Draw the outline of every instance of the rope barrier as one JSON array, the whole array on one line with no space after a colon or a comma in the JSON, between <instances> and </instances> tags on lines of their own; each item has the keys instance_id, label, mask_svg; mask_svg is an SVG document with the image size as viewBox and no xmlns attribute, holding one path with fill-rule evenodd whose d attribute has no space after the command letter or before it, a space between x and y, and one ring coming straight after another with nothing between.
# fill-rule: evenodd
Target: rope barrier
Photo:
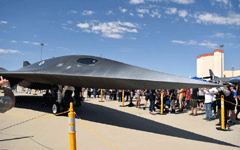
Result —
<instances>
[{"instance_id":1,"label":"rope barrier","mask_svg":"<svg viewBox=\"0 0 240 150\"><path fill-rule=\"evenodd\" d=\"M60 112L62 113L48 115L46 116L34 117L22 116L14 114L9 112L4 112L10 115L17 116L15 117L28 118L43 118L55 116L59 115L70 112L68 111L64 111L66 112Z\"/></svg>"},{"instance_id":2,"label":"rope barrier","mask_svg":"<svg viewBox=\"0 0 240 150\"><path fill-rule=\"evenodd\" d=\"M77 114L76 115L76 116L86 127L96 135L105 142L114 148L118 150L120 150L120 149L114 146L108 142L95 132L80 118L79 118Z\"/></svg>"}]
</instances>

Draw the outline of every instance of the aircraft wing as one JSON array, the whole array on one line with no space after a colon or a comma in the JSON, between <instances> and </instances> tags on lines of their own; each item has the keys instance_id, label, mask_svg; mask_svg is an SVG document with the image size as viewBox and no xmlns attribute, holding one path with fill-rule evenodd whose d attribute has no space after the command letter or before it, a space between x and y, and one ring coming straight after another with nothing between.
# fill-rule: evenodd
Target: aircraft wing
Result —
<instances>
[{"instance_id":1,"label":"aircraft wing","mask_svg":"<svg viewBox=\"0 0 240 150\"><path fill-rule=\"evenodd\" d=\"M0 75L10 80L11 83L20 83L24 86L28 86L32 88L48 88L47 85L57 84L60 85L76 86L85 87L99 88L110 89L166 89L189 88L212 87L218 87L222 85L209 83L169 74L159 72L134 66L111 60L98 57L81 55L73 55L71 56L66 56L54 58L38 62L15 71L0 71Z\"/></svg>"}]
</instances>

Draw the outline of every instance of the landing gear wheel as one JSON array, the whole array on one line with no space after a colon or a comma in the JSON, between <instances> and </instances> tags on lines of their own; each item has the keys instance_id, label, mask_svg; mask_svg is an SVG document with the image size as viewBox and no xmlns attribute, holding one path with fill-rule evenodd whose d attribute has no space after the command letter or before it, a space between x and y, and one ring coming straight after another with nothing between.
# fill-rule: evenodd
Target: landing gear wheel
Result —
<instances>
[{"instance_id":1,"label":"landing gear wheel","mask_svg":"<svg viewBox=\"0 0 240 150\"><path fill-rule=\"evenodd\" d=\"M58 103L54 103L52 106L52 113L55 114L56 114L60 112L60 105Z\"/></svg>"}]
</instances>

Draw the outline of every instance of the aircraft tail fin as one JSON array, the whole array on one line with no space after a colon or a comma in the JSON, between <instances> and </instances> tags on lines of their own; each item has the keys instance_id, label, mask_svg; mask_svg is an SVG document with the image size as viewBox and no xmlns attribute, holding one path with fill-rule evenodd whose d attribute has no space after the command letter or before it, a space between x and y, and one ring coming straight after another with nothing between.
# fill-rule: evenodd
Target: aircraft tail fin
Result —
<instances>
[{"instance_id":1,"label":"aircraft tail fin","mask_svg":"<svg viewBox=\"0 0 240 150\"><path fill-rule=\"evenodd\" d=\"M29 65L31 65L28 61L24 61L23 63L23 67L25 67Z\"/></svg>"},{"instance_id":2,"label":"aircraft tail fin","mask_svg":"<svg viewBox=\"0 0 240 150\"><path fill-rule=\"evenodd\" d=\"M209 69L209 73L210 73L211 80L213 80L217 78L219 78L215 76L211 69Z\"/></svg>"}]
</instances>

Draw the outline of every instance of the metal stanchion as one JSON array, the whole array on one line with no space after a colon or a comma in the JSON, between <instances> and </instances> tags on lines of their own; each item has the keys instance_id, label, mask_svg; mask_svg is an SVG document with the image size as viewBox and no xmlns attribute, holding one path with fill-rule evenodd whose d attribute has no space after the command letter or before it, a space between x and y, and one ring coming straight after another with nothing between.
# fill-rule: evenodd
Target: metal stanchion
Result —
<instances>
[{"instance_id":1,"label":"metal stanchion","mask_svg":"<svg viewBox=\"0 0 240 150\"><path fill-rule=\"evenodd\" d=\"M76 150L76 138L75 123L75 113L73 109L73 104L71 101L70 105L69 114L68 112L69 122L69 149L72 150Z\"/></svg>"},{"instance_id":2,"label":"metal stanchion","mask_svg":"<svg viewBox=\"0 0 240 150\"><path fill-rule=\"evenodd\" d=\"M163 114L163 91L161 91L161 114Z\"/></svg>"},{"instance_id":3,"label":"metal stanchion","mask_svg":"<svg viewBox=\"0 0 240 150\"><path fill-rule=\"evenodd\" d=\"M221 129L223 129L224 131L225 127L225 119L227 118L224 117L225 113L224 108L225 110L224 105L224 97L222 94L221 99Z\"/></svg>"},{"instance_id":4,"label":"metal stanchion","mask_svg":"<svg viewBox=\"0 0 240 150\"><path fill-rule=\"evenodd\" d=\"M38 95L36 93L36 89L34 89L34 94L32 95Z\"/></svg>"},{"instance_id":5,"label":"metal stanchion","mask_svg":"<svg viewBox=\"0 0 240 150\"><path fill-rule=\"evenodd\" d=\"M221 127L217 127L216 129L218 130L225 131L231 131L231 129L230 128L226 129L225 119L228 119L226 118L225 117L225 110L224 101L224 97L222 94L221 99Z\"/></svg>"},{"instance_id":6,"label":"metal stanchion","mask_svg":"<svg viewBox=\"0 0 240 150\"><path fill-rule=\"evenodd\" d=\"M124 90L123 89L122 96L122 105L119 106L121 107L125 107L124 104L124 96L125 98L124 94Z\"/></svg>"},{"instance_id":7,"label":"metal stanchion","mask_svg":"<svg viewBox=\"0 0 240 150\"><path fill-rule=\"evenodd\" d=\"M102 99L103 99L102 95L103 97L102 91L104 90L101 89L101 100L98 102L103 102Z\"/></svg>"}]
</instances>

